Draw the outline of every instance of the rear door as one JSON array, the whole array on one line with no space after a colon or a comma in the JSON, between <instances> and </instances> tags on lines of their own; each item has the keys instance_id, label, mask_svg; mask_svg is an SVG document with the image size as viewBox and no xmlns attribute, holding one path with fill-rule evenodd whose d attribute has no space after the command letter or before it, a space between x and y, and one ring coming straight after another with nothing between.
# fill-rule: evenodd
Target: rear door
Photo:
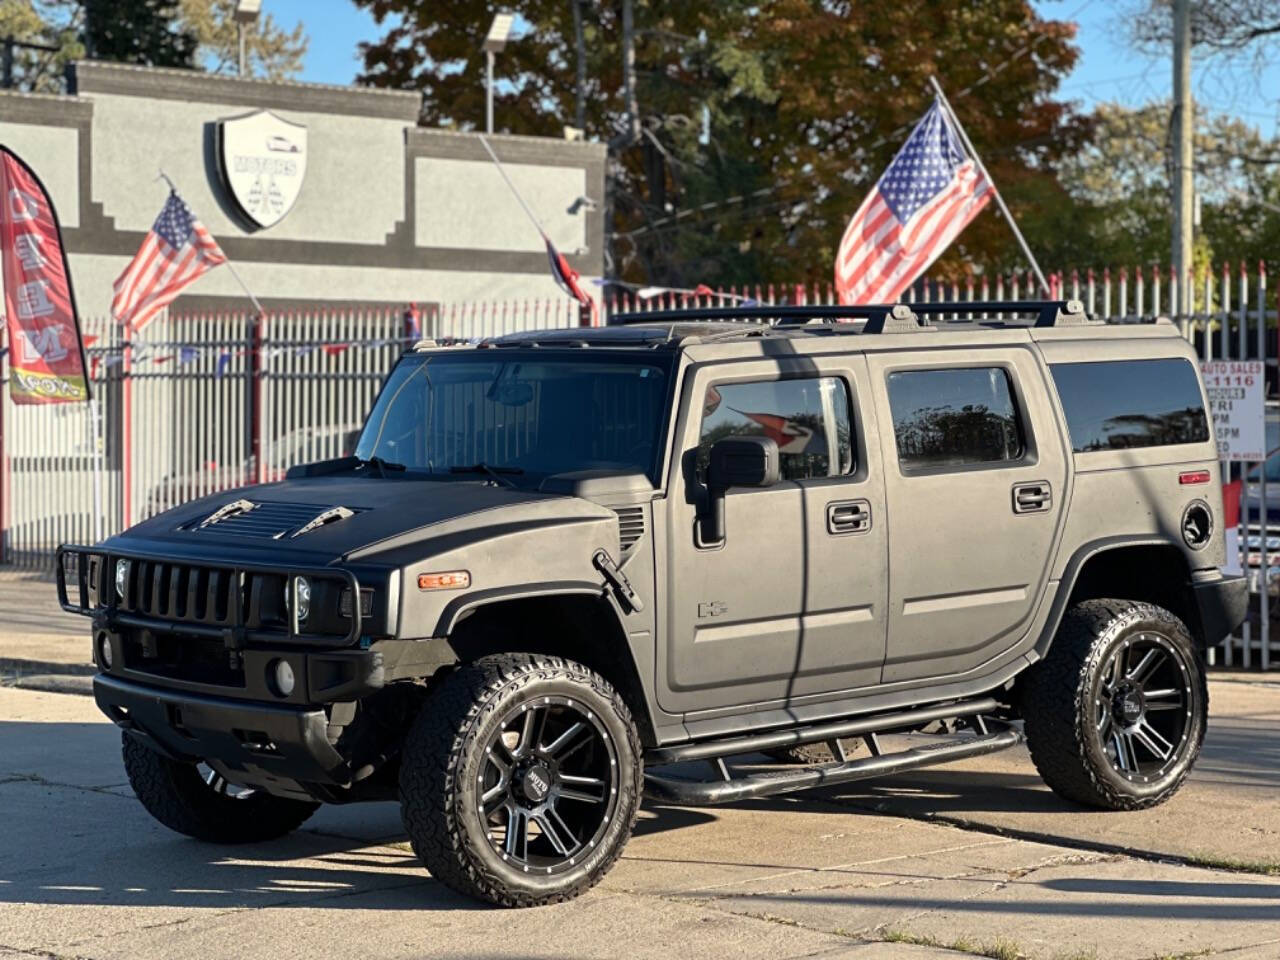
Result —
<instances>
[{"instance_id":1,"label":"rear door","mask_svg":"<svg viewBox=\"0 0 1280 960\"><path fill-rule=\"evenodd\" d=\"M869 422L865 361L857 356L763 359L694 366L686 378L669 502L665 641L658 647L659 701L666 711L681 713L788 701L877 682L884 654L887 545L882 474L873 418ZM770 489L730 489L725 501L726 537L720 544L702 543L698 519L706 504L705 467L714 440L735 435L771 436L779 444L782 480Z\"/></svg>"},{"instance_id":2,"label":"rear door","mask_svg":"<svg viewBox=\"0 0 1280 960\"><path fill-rule=\"evenodd\" d=\"M868 354L868 363L884 429L881 438L887 478L890 595L889 634L883 678L885 682L964 674L1006 653L1026 635L1045 587L1067 480L1066 453L1047 392L1043 369L1029 347Z\"/></svg>"}]
</instances>

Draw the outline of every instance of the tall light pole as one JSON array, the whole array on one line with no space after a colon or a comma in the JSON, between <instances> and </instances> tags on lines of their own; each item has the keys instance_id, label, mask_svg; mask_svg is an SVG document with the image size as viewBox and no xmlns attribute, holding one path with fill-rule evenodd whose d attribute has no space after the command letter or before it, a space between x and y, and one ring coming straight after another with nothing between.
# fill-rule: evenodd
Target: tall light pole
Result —
<instances>
[{"instance_id":1,"label":"tall light pole","mask_svg":"<svg viewBox=\"0 0 1280 960\"><path fill-rule=\"evenodd\" d=\"M486 85L486 132L492 134L494 123L494 76L495 56L504 50L509 37L514 19L512 14L498 13L494 18L482 47L486 55L487 66Z\"/></svg>"},{"instance_id":2,"label":"tall light pole","mask_svg":"<svg viewBox=\"0 0 1280 960\"><path fill-rule=\"evenodd\" d=\"M246 28L256 22L260 14L262 0L237 0L233 13L233 19L237 25L238 45L238 76L242 78L246 75L247 62L246 53Z\"/></svg>"},{"instance_id":3,"label":"tall light pole","mask_svg":"<svg viewBox=\"0 0 1280 960\"><path fill-rule=\"evenodd\" d=\"M1190 0L1174 0L1173 117L1174 218L1172 256L1177 278L1176 284L1178 311L1184 318L1191 314L1191 292L1190 273L1192 261L1193 201L1194 192L1193 173L1193 150L1194 110L1191 92L1191 45Z\"/></svg>"}]
</instances>

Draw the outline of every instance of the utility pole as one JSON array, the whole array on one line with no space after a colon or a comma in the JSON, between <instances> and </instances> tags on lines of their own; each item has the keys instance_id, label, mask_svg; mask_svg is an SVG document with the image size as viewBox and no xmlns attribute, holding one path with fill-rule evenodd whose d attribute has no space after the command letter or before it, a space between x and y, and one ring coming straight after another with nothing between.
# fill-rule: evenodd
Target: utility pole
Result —
<instances>
[{"instance_id":1,"label":"utility pole","mask_svg":"<svg viewBox=\"0 0 1280 960\"><path fill-rule=\"evenodd\" d=\"M585 97L586 75L586 55L582 6L583 0L570 0L572 6L576 51L575 114L575 125L577 129L585 131Z\"/></svg>"},{"instance_id":2,"label":"utility pole","mask_svg":"<svg viewBox=\"0 0 1280 960\"><path fill-rule=\"evenodd\" d=\"M1191 314L1191 283L1194 182L1193 177L1193 150L1194 108L1191 91L1191 45L1190 0L1174 0L1173 7L1174 44L1173 75L1174 108L1172 117L1173 133L1173 170L1174 220L1172 244L1172 262L1176 272L1177 309L1180 316L1187 317Z\"/></svg>"}]
</instances>

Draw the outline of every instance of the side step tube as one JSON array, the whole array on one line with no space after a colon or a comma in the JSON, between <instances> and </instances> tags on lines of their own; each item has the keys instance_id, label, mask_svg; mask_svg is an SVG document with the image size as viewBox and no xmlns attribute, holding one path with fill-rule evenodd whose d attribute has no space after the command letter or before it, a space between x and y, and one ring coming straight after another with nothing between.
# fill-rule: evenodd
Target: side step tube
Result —
<instances>
[{"instance_id":1,"label":"side step tube","mask_svg":"<svg viewBox=\"0 0 1280 960\"><path fill-rule=\"evenodd\" d=\"M829 785L877 777L992 753L1015 746L1023 740L1021 732L1005 722L984 718L985 728L1002 727L998 732L981 734L974 739L917 747L896 753L787 771L756 774L730 780L710 781L693 781L651 773L645 773L647 795L663 802L692 806L716 804L787 793Z\"/></svg>"},{"instance_id":2,"label":"side step tube","mask_svg":"<svg viewBox=\"0 0 1280 960\"><path fill-rule=\"evenodd\" d=\"M785 729L768 733L748 735L731 739L658 748L648 752L645 758L646 765L659 765L756 752L763 750L908 728L939 720L994 713L1000 705L991 697L975 700L959 701L890 714L882 714L815 726Z\"/></svg>"}]
</instances>

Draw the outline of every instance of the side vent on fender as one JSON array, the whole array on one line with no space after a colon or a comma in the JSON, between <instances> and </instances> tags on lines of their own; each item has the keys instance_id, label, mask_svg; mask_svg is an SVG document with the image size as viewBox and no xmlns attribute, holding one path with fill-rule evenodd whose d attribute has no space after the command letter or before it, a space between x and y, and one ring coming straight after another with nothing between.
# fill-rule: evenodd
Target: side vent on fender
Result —
<instances>
[{"instance_id":1,"label":"side vent on fender","mask_svg":"<svg viewBox=\"0 0 1280 960\"><path fill-rule=\"evenodd\" d=\"M619 518L620 547L625 556L644 535L645 527L644 508L640 506L615 508Z\"/></svg>"}]
</instances>

